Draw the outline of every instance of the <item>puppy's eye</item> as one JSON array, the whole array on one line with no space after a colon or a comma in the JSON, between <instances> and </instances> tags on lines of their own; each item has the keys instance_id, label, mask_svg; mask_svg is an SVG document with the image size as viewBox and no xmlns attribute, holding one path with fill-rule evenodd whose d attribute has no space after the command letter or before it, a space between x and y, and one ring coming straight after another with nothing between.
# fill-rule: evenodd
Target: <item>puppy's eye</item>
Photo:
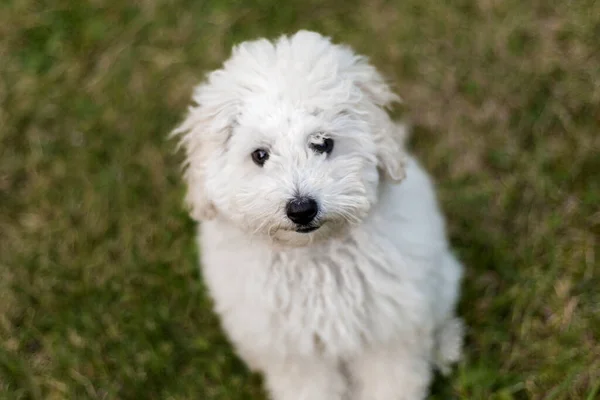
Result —
<instances>
[{"instance_id":1,"label":"puppy's eye","mask_svg":"<svg viewBox=\"0 0 600 400\"><path fill-rule=\"evenodd\" d=\"M262 167L269 157L269 154L267 150L263 149L256 149L256 150L252 152L251 156L254 163L257 165Z\"/></svg>"},{"instance_id":2,"label":"puppy's eye","mask_svg":"<svg viewBox=\"0 0 600 400\"><path fill-rule=\"evenodd\" d=\"M320 153L324 153L328 154L332 152L334 146L334 142L333 139L328 138L324 138L322 143L311 143L310 146L315 152Z\"/></svg>"}]
</instances>

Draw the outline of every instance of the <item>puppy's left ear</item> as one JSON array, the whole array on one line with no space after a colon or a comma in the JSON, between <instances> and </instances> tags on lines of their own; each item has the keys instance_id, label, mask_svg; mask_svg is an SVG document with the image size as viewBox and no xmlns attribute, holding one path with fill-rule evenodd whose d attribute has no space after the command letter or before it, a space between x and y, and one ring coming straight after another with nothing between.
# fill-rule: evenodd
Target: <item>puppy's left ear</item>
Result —
<instances>
[{"instance_id":1,"label":"puppy's left ear","mask_svg":"<svg viewBox=\"0 0 600 400\"><path fill-rule=\"evenodd\" d=\"M405 150L405 141L407 128L404 124L388 121L385 126L381 127L375 131L375 138L377 149L377 154L378 166L385 176L393 181L398 182L402 181L406 177L405 168L407 157ZM385 117L389 119L386 112Z\"/></svg>"},{"instance_id":2,"label":"puppy's left ear","mask_svg":"<svg viewBox=\"0 0 600 400\"><path fill-rule=\"evenodd\" d=\"M401 101L400 97L393 92L382 76L364 57L356 56L353 64L349 71L355 83L370 104L368 105L374 137L377 149L378 166L387 178L397 182L403 180L405 176L405 166L406 160L405 143L407 130L405 126L391 120L386 110L394 103Z\"/></svg>"},{"instance_id":3,"label":"puppy's left ear","mask_svg":"<svg viewBox=\"0 0 600 400\"><path fill-rule=\"evenodd\" d=\"M382 108L388 108L394 103L401 102L400 97L393 92L389 85L375 67L371 65L366 57L354 55L353 59L353 63L348 72L363 94L367 96L372 103Z\"/></svg>"}]
</instances>

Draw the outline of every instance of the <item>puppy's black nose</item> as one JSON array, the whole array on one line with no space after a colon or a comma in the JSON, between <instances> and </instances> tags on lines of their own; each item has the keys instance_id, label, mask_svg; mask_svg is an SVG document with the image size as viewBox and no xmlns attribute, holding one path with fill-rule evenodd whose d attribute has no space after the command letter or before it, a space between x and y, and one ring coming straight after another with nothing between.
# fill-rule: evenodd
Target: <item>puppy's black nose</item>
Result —
<instances>
[{"instance_id":1,"label":"puppy's black nose","mask_svg":"<svg viewBox=\"0 0 600 400\"><path fill-rule=\"evenodd\" d=\"M286 213L290 220L297 224L303 225L307 225L314 219L318 212L318 206L317 202L313 199L308 197L297 197L288 202L286 209Z\"/></svg>"}]
</instances>

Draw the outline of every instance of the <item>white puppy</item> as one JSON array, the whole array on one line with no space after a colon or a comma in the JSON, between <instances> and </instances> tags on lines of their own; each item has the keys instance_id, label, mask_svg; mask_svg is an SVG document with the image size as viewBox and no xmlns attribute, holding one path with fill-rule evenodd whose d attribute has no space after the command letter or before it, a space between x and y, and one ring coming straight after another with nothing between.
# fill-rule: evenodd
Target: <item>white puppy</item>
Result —
<instances>
[{"instance_id":1,"label":"white puppy","mask_svg":"<svg viewBox=\"0 0 600 400\"><path fill-rule=\"evenodd\" d=\"M250 368L263 373L273 400L392 400L425 398L435 365L444 371L461 356L462 326L455 313L462 268L449 249L443 221L429 177L404 150L405 129L391 120L383 108L398 99L374 67L347 47L332 44L329 39L313 32L301 31L273 42L264 39L239 44L222 68L209 74L207 80L196 88L188 116L176 131L186 152L187 199L194 219L203 222L199 236L203 274L226 333Z\"/></svg>"}]
</instances>

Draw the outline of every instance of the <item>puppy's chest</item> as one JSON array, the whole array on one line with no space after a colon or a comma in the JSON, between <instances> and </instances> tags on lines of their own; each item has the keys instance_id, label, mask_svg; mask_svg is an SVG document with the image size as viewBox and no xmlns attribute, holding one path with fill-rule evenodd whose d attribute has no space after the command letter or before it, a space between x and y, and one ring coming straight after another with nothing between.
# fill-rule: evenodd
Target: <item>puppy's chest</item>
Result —
<instances>
[{"instance_id":1,"label":"puppy's chest","mask_svg":"<svg viewBox=\"0 0 600 400\"><path fill-rule=\"evenodd\" d=\"M243 273L239 273L236 278L237 293L243 297L242 303L229 303L229 318L245 318L249 315L256 316L252 324L245 324L246 336L259 336L263 332L269 332L270 345L287 349L293 348L302 353L311 353L316 351L334 353L347 353L363 347L366 341L379 340L386 334L385 326L387 318L401 310L397 301L401 296L401 281L397 270L381 251L371 251L353 243L348 243L314 254L304 251L274 253L261 263L255 263ZM369 254L381 255L376 257Z\"/></svg>"},{"instance_id":2,"label":"puppy's chest","mask_svg":"<svg viewBox=\"0 0 600 400\"><path fill-rule=\"evenodd\" d=\"M266 303L285 326L303 326L318 330L337 330L358 328L366 321L372 289L356 259L349 254L342 255L338 254L335 258L330 256L306 257L289 257L285 255L275 256L269 266L264 293Z\"/></svg>"}]
</instances>

